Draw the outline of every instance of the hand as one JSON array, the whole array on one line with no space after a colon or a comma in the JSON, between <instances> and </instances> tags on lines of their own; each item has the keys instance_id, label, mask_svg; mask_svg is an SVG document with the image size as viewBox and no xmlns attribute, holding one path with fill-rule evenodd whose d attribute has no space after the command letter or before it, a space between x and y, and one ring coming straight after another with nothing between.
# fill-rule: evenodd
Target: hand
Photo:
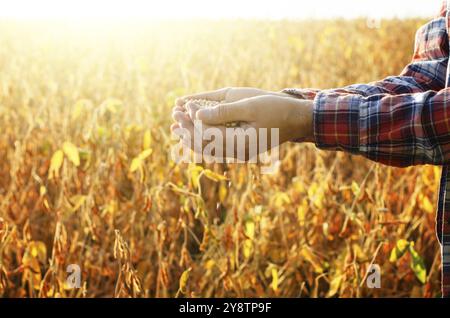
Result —
<instances>
[{"instance_id":1,"label":"hand","mask_svg":"<svg viewBox=\"0 0 450 318\"><path fill-rule=\"evenodd\" d=\"M200 108L193 102L187 103L184 107L188 109L188 113L175 110L173 116L177 122L172 129L181 128L189 131L191 138L194 134L195 128L193 120L198 120L202 122L202 129L206 130L213 127L219 129L226 137L226 124L233 122L241 122L241 134L247 129L252 128L259 132L259 129L266 127L269 141L271 129L278 129L279 135L279 144L270 146L276 146L287 141L297 139L312 140L313 132L312 116L313 112L313 101L302 100L289 97L272 95L263 95L255 97L242 99L235 102L221 104L210 108ZM196 141L192 142L188 141L192 148ZM227 139L222 147L226 148ZM245 144L247 150L251 145Z\"/></svg>"},{"instance_id":2,"label":"hand","mask_svg":"<svg viewBox=\"0 0 450 318\"><path fill-rule=\"evenodd\" d=\"M291 95L279 92L270 91L248 87L228 87L226 88L189 95L184 96L176 100L175 106L172 111L172 116L175 120L177 122L171 125L171 131L181 128L175 117L179 118L184 117L181 113L185 113L189 110L185 107L189 101L198 100L202 100L213 101L221 103L232 103L241 100L258 96L268 96L291 97ZM191 119L194 120L194 119L191 115Z\"/></svg>"},{"instance_id":3,"label":"hand","mask_svg":"<svg viewBox=\"0 0 450 318\"><path fill-rule=\"evenodd\" d=\"M280 144L295 139L304 138L308 139L313 136L312 125L312 121L313 105L312 101L302 100L289 97L273 96L265 95L245 99L235 102L217 105L217 106L198 110L195 114L195 119L200 120L205 124L210 126L223 125L233 122L243 122L256 129L265 128L269 130L273 128L279 129ZM191 117L193 116L191 111Z\"/></svg>"},{"instance_id":4,"label":"hand","mask_svg":"<svg viewBox=\"0 0 450 318\"><path fill-rule=\"evenodd\" d=\"M253 97L266 95L277 96L282 96L286 97L291 96L284 93L268 91L255 88L245 87L229 87L217 90L190 95L185 96L177 99L175 108L180 111L184 110L186 103L192 100L204 100L229 103L238 101L244 99Z\"/></svg>"}]
</instances>

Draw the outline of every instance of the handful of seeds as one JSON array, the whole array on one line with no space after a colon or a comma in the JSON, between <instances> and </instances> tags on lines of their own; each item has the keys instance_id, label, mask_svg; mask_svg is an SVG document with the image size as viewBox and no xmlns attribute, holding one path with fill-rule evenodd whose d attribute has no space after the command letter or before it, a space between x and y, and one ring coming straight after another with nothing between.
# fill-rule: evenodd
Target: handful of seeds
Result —
<instances>
[{"instance_id":1,"label":"handful of seeds","mask_svg":"<svg viewBox=\"0 0 450 318\"><path fill-rule=\"evenodd\" d=\"M220 102L207 100L201 99L192 99L188 101L190 102L194 102L194 103L202 108L214 107L225 102ZM228 128L236 128L241 126L241 122L229 122L231 123L227 123L224 125Z\"/></svg>"}]
</instances>

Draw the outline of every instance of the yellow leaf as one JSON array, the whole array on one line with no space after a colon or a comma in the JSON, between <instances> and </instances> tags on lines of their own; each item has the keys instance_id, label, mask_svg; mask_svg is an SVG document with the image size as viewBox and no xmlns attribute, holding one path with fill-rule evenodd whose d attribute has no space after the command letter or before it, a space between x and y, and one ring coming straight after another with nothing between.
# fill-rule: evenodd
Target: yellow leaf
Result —
<instances>
[{"instance_id":1,"label":"yellow leaf","mask_svg":"<svg viewBox=\"0 0 450 318\"><path fill-rule=\"evenodd\" d=\"M77 119L82 115L84 109L83 105L77 103L74 108L73 112L72 113L72 118L76 120Z\"/></svg>"},{"instance_id":2,"label":"yellow leaf","mask_svg":"<svg viewBox=\"0 0 450 318\"><path fill-rule=\"evenodd\" d=\"M293 184L293 188L299 193L304 193L305 191L305 187L303 181L302 181L298 178L294 178Z\"/></svg>"},{"instance_id":3,"label":"yellow leaf","mask_svg":"<svg viewBox=\"0 0 450 318\"><path fill-rule=\"evenodd\" d=\"M315 255L312 252L309 248L305 247L303 247L300 253L305 259L307 261L313 266L315 272L319 274L323 273L324 270L321 264L320 263L320 259Z\"/></svg>"},{"instance_id":4,"label":"yellow leaf","mask_svg":"<svg viewBox=\"0 0 450 318\"><path fill-rule=\"evenodd\" d=\"M44 243L39 241L33 241L28 244L28 250L30 254L33 258L35 258L44 263L46 261L46 257L47 253L46 247Z\"/></svg>"},{"instance_id":5,"label":"yellow leaf","mask_svg":"<svg viewBox=\"0 0 450 318\"><path fill-rule=\"evenodd\" d=\"M274 203L275 207L280 208L284 207L285 205L290 203L291 202L289 197L286 193L282 192L277 192L275 195L274 199Z\"/></svg>"},{"instance_id":6,"label":"yellow leaf","mask_svg":"<svg viewBox=\"0 0 450 318\"><path fill-rule=\"evenodd\" d=\"M425 265L423 260L420 256L415 250L414 248L414 244L410 244L409 247L409 251L411 255L411 262L410 266L413 271L418 279L422 284L425 284L427 279L427 273Z\"/></svg>"},{"instance_id":7,"label":"yellow leaf","mask_svg":"<svg viewBox=\"0 0 450 318\"><path fill-rule=\"evenodd\" d=\"M80 160L78 148L73 144L69 142L64 142L62 147L65 154L70 161L77 167L80 165Z\"/></svg>"},{"instance_id":8,"label":"yellow leaf","mask_svg":"<svg viewBox=\"0 0 450 318\"><path fill-rule=\"evenodd\" d=\"M213 269L213 268L215 265L216 264L214 260L209 260L205 263L204 267L205 265L205 269L209 270Z\"/></svg>"},{"instance_id":9,"label":"yellow leaf","mask_svg":"<svg viewBox=\"0 0 450 318\"><path fill-rule=\"evenodd\" d=\"M72 213L76 211L81 208L81 206L85 203L86 199L86 196L84 195L75 195L70 198L70 201L72 205L71 211Z\"/></svg>"},{"instance_id":10,"label":"yellow leaf","mask_svg":"<svg viewBox=\"0 0 450 318\"><path fill-rule=\"evenodd\" d=\"M100 138L104 138L106 137L108 133L108 129L105 127L101 125L98 125L97 128L97 133Z\"/></svg>"},{"instance_id":11,"label":"yellow leaf","mask_svg":"<svg viewBox=\"0 0 450 318\"><path fill-rule=\"evenodd\" d=\"M222 175L218 174L214 172L209 169L205 169L203 172L206 177L211 180L216 182L220 181L224 181L228 179Z\"/></svg>"},{"instance_id":12,"label":"yellow leaf","mask_svg":"<svg viewBox=\"0 0 450 318\"><path fill-rule=\"evenodd\" d=\"M435 212L434 206L433 205L427 196L423 195L424 194L419 194L418 198L420 207L427 213L431 214Z\"/></svg>"},{"instance_id":13,"label":"yellow leaf","mask_svg":"<svg viewBox=\"0 0 450 318\"><path fill-rule=\"evenodd\" d=\"M357 260L362 262L363 261L367 259L367 257L363 250L361 248L358 244L353 244L352 246L353 252Z\"/></svg>"},{"instance_id":14,"label":"yellow leaf","mask_svg":"<svg viewBox=\"0 0 450 318\"><path fill-rule=\"evenodd\" d=\"M221 203L224 203L227 197L228 191L226 184L222 182L219 187L219 199Z\"/></svg>"},{"instance_id":15,"label":"yellow leaf","mask_svg":"<svg viewBox=\"0 0 450 318\"><path fill-rule=\"evenodd\" d=\"M136 171L140 168L142 164L142 160L138 157L137 157L133 159L131 164L130 167L130 172L132 173Z\"/></svg>"},{"instance_id":16,"label":"yellow leaf","mask_svg":"<svg viewBox=\"0 0 450 318\"><path fill-rule=\"evenodd\" d=\"M302 199L302 204L298 206L297 211L297 216L299 223L300 226L304 226L305 224L306 217L306 213L308 209L308 204L306 199Z\"/></svg>"},{"instance_id":17,"label":"yellow leaf","mask_svg":"<svg viewBox=\"0 0 450 318\"><path fill-rule=\"evenodd\" d=\"M140 182L143 183L145 179L145 174L143 166L143 165L142 163L139 167L140 177Z\"/></svg>"},{"instance_id":18,"label":"yellow leaf","mask_svg":"<svg viewBox=\"0 0 450 318\"><path fill-rule=\"evenodd\" d=\"M118 113L123 104L121 100L114 98L110 98L108 99L101 104L103 105L100 106L103 113L108 112L112 113L110 114L114 114Z\"/></svg>"},{"instance_id":19,"label":"yellow leaf","mask_svg":"<svg viewBox=\"0 0 450 318\"><path fill-rule=\"evenodd\" d=\"M47 190L45 186L43 185L40 186L40 191L39 191L40 193L40 197L43 197L47 192Z\"/></svg>"},{"instance_id":20,"label":"yellow leaf","mask_svg":"<svg viewBox=\"0 0 450 318\"><path fill-rule=\"evenodd\" d=\"M407 250L407 249L410 244L407 240L401 239L397 241L395 247L392 249L389 260L393 263L395 262L402 257Z\"/></svg>"},{"instance_id":21,"label":"yellow leaf","mask_svg":"<svg viewBox=\"0 0 450 318\"><path fill-rule=\"evenodd\" d=\"M90 100L86 99L81 99L76 102L73 108L74 108L72 114L72 118L75 120L79 118L80 118L83 113L87 109L92 107L92 103Z\"/></svg>"},{"instance_id":22,"label":"yellow leaf","mask_svg":"<svg viewBox=\"0 0 450 318\"><path fill-rule=\"evenodd\" d=\"M332 279L330 283L330 287L328 293L327 292L327 297L333 297L338 291L341 285L342 280L343 276L342 275L338 275Z\"/></svg>"},{"instance_id":23,"label":"yellow leaf","mask_svg":"<svg viewBox=\"0 0 450 318\"><path fill-rule=\"evenodd\" d=\"M149 149L151 147L152 139L151 132L150 130L146 130L143 137L143 149Z\"/></svg>"},{"instance_id":24,"label":"yellow leaf","mask_svg":"<svg viewBox=\"0 0 450 318\"><path fill-rule=\"evenodd\" d=\"M189 278L190 272L192 269L193 268L189 268L183 272L180 278L179 283L179 291L183 292L181 293L186 293L186 289L188 280Z\"/></svg>"},{"instance_id":25,"label":"yellow leaf","mask_svg":"<svg viewBox=\"0 0 450 318\"><path fill-rule=\"evenodd\" d=\"M27 252L22 259L22 262L25 268L23 272L22 279L22 284L24 284L28 281L31 286L34 290L39 290L42 277L40 266L38 261L37 258L33 257L29 252Z\"/></svg>"},{"instance_id":26,"label":"yellow leaf","mask_svg":"<svg viewBox=\"0 0 450 318\"><path fill-rule=\"evenodd\" d=\"M401 239L397 241L396 245L399 250L403 251L407 248L410 243L407 240Z\"/></svg>"},{"instance_id":27,"label":"yellow leaf","mask_svg":"<svg viewBox=\"0 0 450 318\"><path fill-rule=\"evenodd\" d=\"M40 266L37 257L34 257L31 252L30 246L28 246L26 251L22 259L22 263L25 267L29 268L33 271L38 272L36 271L40 271Z\"/></svg>"},{"instance_id":28,"label":"yellow leaf","mask_svg":"<svg viewBox=\"0 0 450 318\"><path fill-rule=\"evenodd\" d=\"M354 181L353 180L351 187L352 191L355 196L358 196L360 192L360 188L358 184Z\"/></svg>"},{"instance_id":29,"label":"yellow leaf","mask_svg":"<svg viewBox=\"0 0 450 318\"><path fill-rule=\"evenodd\" d=\"M276 292L278 289L278 285L279 281L278 276L278 270L277 272L276 268L272 268L271 272L272 276L272 281L271 285L272 289Z\"/></svg>"},{"instance_id":30,"label":"yellow leaf","mask_svg":"<svg viewBox=\"0 0 450 318\"><path fill-rule=\"evenodd\" d=\"M192 184L195 189L198 189L199 183L199 176L203 169L202 167L194 164L190 164L188 168L188 173Z\"/></svg>"},{"instance_id":31,"label":"yellow leaf","mask_svg":"<svg viewBox=\"0 0 450 318\"><path fill-rule=\"evenodd\" d=\"M318 209L322 209L323 207L324 195L324 191L323 187L319 186L320 185L315 182L313 183L312 183L308 190L308 195L311 199L313 203Z\"/></svg>"},{"instance_id":32,"label":"yellow leaf","mask_svg":"<svg viewBox=\"0 0 450 318\"><path fill-rule=\"evenodd\" d=\"M53 155L51 159L49 170L49 179L58 178L59 176L59 171L62 165L64 157L64 154L62 150L57 150Z\"/></svg>"},{"instance_id":33,"label":"yellow leaf","mask_svg":"<svg viewBox=\"0 0 450 318\"><path fill-rule=\"evenodd\" d=\"M143 176L143 166L144 160L148 158L152 153L152 149L147 149L143 151L138 155L138 156L133 159L131 164L130 166L130 170L128 170L132 173L137 171L138 169L141 173L141 179Z\"/></svg>"},{"instance_id":34,"label":"yellow leaf","mask_svg":"<svg viewBox=\"0 0 450 318\"><path fill-rule=\"evenodd\" d=\"M250 239L254 239L255 229L255 223L251 220L247 220L245 224L245 232L246 236L250 238Z\"/></svg>"},{"instance_id":35,"label":"yellow leaf","mask_svg":"<svg viewBox=\"0 0 450 318\"><path fill-rule=\"evenodd\" d=\"M45 207L45 208L49 210L50 208L50 207L49 203L47 199L45 199L44 198L43 203Z\"/></svg>"},{"instance_id":36,"label":"yellow leaf","mask_svg":"<svg viewBox=\"0 0 450 318\"><path fill-rule=\"evenodd\" d=\"M139 157L142 162L143 161L149 157L152 153L152 149L147 149L143 151L139 154Z\"/></svg>"},{"instance_id":37,"label":"yellow leaf","mask_svg":"<svg viewBox=\"0 0 450 318\"><path fill-rule=\"evenodd\" d=\"M250 239L246 239L244 242L243 248L243 252L245 259L249 259L251 256L253 249L253 244L251 240Z\"/></svg>"},{"instance_id":38,"label":"yellow leaf","mask_svg":"<svg viewBox=\"0 0 450 318\"><path fill-rule=\"evenodd\" d=\"M328 238L329 236L329 226L328 222L324 222L323 224L322 222L322 231L324 235L324 236Z\"/></svg>"}]
</instances>

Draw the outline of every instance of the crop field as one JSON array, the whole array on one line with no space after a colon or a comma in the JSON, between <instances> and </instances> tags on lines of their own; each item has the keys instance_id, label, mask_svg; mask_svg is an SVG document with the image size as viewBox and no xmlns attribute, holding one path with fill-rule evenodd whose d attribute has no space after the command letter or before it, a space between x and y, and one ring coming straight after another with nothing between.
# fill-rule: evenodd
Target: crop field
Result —
<instances>
[{"instance_id":1,"label":"crop field","mask_svg":"<svg viewBox=\"0 0 450 318\"><path fill-rule=\"evenodd\" d=\"M286 144L281 147L278 171L271 175L262 175L257 165L212 165L174 164L169 150L176 142L170 136L171 110L176 98L185 94L229 86L249 86L272 90L294 87L333 88L355 83L368 82L399 73L412 57L415 31L425 20L383 20L378 28L371 28L362 20L299 21L199 21L80 24L57 22L0 21L0 297L436 297L440 295L440 254L435 232L436 191L441 168L429 166L401 169L384 166L356 156L316 150L312 144ZM369 288L367 270L374 264L380 265L381 288ZM77 268L82 272L79 288L75 288L67 277Z\"/></svg>"}]
</instances>

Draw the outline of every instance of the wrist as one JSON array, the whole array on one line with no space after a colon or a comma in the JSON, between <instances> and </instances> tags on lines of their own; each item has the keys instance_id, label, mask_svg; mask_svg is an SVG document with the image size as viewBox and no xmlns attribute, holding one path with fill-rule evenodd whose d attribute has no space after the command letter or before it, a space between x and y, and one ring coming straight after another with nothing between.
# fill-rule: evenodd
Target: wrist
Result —
<instances>
[{"instance_id":1,"label":"wrist","mask_svg":"<svg viewBox=\"0 0 450 318\"><path fill-rule=\"evenodd\" d=\"M293 131L292 140L304 142L314 142L313 116L314 109L314 105L313 101L309 100L295 100L295 109L294 113L290 118L293 122Z\"/></svg>"}]
</instances>

